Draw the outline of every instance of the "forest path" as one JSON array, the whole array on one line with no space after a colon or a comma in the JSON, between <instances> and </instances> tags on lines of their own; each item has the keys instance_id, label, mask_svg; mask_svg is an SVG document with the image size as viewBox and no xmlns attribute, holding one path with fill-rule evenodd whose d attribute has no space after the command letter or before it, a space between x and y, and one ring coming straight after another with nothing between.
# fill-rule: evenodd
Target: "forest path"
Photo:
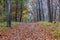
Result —
<instances>
[{"instance_id":1,"label":"forest path","mask_svg":"<svg viewBox=\"0 0 60 40\"><path fill-rule=\"evenodd\" d=\"M51 32L45 28L39 23L21 23L19 24L14 27L0 32L0 40L55 40L54 37L53 37Z\"/></svg>"}]
</instances>

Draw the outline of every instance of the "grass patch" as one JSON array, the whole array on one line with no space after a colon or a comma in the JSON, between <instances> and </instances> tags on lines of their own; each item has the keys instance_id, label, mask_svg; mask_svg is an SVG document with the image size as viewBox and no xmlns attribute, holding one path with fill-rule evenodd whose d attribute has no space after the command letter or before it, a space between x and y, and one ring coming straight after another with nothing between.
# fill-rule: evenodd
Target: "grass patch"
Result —
<instances>
[{"instance_id":1,"label":"grass patch","mask_svg":"<svg viewBox=\"0 0 60 40\"><path fill-rule=\"evenodd\" d=\"M7 24L6 22L0 22L0 30L7 29L8 29ZM16 25L20 22L11 22L12 28L15 24Z\"/></svg>"},{"instance_id":2,"label":"grass patch","mask_svg":"<svg viewBox=\"0 0 60 40\"><path fill-rule=\"evenodd\" d=\"M52 24L50 22L46 22L45 20L45 22L41 21L40 23L46 27L50 26Z\"/></svg>"}]
</instances>

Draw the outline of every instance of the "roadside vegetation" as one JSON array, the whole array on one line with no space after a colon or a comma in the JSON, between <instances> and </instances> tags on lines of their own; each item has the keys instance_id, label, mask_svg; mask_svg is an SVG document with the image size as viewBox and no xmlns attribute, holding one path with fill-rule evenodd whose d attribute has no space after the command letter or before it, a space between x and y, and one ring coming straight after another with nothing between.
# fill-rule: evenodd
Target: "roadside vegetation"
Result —
<instances>
[{"instance_id":1,"label":"roadside vegetation","mask_svg":"<svg viewBox=\"0 0 60 40\"><path fill-rule=\"evenodd\" d=\"M52 31L53 35L56 39L60 39L60 22L55 22L57 23L52 22L54 23L46 22L41 22L42 25L48 29Z\"/></svg>"}]
</instances>

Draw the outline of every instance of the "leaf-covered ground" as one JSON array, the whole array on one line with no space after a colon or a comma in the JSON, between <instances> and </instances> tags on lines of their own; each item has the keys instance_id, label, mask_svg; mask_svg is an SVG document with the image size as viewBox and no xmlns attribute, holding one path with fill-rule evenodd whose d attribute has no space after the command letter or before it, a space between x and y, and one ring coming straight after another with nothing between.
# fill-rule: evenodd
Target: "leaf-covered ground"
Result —
<instances>
[{"instance_id":1,"label":"leaf-covered ground","mask_svg":"<svg viewBox=\"0 0 60 40\"><path fill-rule=\"evenodd\" d=\"M39 23L21 23L19 24L14 27L10 28L6 30L0 31L0 40L55 40L53 36L52 35L52 34L49 30L45 28Z\"/></svg>"}]
</instances>

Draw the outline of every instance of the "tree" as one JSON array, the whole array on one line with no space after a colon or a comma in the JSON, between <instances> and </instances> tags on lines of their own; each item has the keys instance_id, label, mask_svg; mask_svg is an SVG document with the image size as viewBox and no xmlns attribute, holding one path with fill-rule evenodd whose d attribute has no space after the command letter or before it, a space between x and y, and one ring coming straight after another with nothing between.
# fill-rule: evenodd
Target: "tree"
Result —
<instances>
[{"instance_id":1,"label":"tree","mask_svg":"<svg viewBox=\"0 0 60 40\"><path fill-rule=\"evenodd\" d=\"M60 20L60 0L59 1L59 22Z\"/></svg>"},{"instance_id":2,"label":"tree","mask_svg":"<svg viewBox=\"0 0 60 40\"><path fill-rule=\"evenodd\" d=\"M39 10L39 21L41 21L41 11L40 6L41 8L40 4L40 0L38 0Z\"/></svg>"},{"instance_id":3,"label":"tree","mask_svg":"<svg viewBox=\"0 0 60 40\"><path fill-rule=\"evenodd\" d=\"M18 11L18 1L20 0L16 0L16 10L15 17L15 21L17 21L17 17Z\"/></svg>"},{"instance_id":4,"label":"tree","mask_svg":"<svg viewBox=\"0 0 60 40\"><path fill-rule=\"evenodd\" d=\"M51 0L51 4L50 6L51 12L52 20L53 22L53 0Z\"/></svg>"},{"instance_id":5,"label":"tree","mask_svg":"<svg viewBox=\"0 0 60 40\"><path fill-rule=\"evenodd\" d=\"M52 22L53 20L53 19L52 16L53 18L51 11L51 9L50 4L51 6L50 2L52 1L48 0L47 0L48 8L48 12L49 18L49 22Z\"/></svg>"},{"instance_id":6,"label":"tree","mask_svg":"<svg viewBox=\"0 0 60 40\"><path fill-rule=\"evenodd\" d=\"M20 4L21 2L20 9L20 23L22 20L22 10L23 4L23 0L21 0Z\"/></svg>"},{"instance_id":7,"label":"tree","mask_svg":"<svg viewBox=\"0 0 60 40\"><path fill-rule=\"evenodd\" d=\"M44 21L44 16L43 5L43 1L41 0L41 16L42 14L41 20Z\"/></svg>"},{"instance_id":8,"label":"tree","mask_svg":"<svg viewBox=\"0 0 60 40\"><path fill-rule=\"evenodd\" d=\"M5 0L6 2L6 7L7 13L6 11L7 21L7 27L11 27L11 18L10 11L11 7L10 9L11 4L11 0Z\"/></svg>"}]
</instances>

